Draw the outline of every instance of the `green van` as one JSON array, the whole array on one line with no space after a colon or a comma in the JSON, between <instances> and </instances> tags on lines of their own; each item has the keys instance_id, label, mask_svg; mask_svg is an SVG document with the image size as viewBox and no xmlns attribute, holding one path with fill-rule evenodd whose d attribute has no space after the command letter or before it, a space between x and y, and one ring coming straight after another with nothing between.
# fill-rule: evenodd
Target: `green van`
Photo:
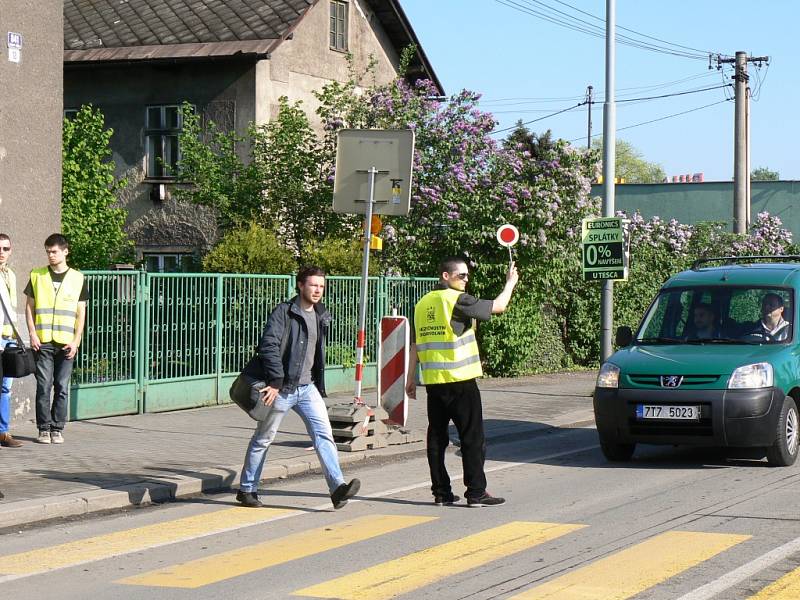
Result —
<instances>
[{"instance_id":1,"label":"green van","mask_svg":"<svg viewBox=\"0 0 800 600\"><path fill-rule=\"evenodd\" d=\"M771 466L793 465L798 453L798 403L800 399L800 342L793 334L793 324L798 320L797 293L800 288L800 261L800 256L707 258L694 263L693 267L670 278L663 286L645 314L635 335L627 326L617 329L616 342L620 348L600 368L593 398L595 418L602 451L609 461L630 461L637 443L761 449Z\"/></svg>"}]
</instances>

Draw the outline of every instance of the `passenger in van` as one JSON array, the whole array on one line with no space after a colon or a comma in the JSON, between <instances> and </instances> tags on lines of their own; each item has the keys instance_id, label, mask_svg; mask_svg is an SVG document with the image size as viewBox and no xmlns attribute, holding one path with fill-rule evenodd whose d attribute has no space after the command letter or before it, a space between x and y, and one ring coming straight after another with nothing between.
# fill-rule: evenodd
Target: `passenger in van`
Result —
<instances>
[{"instance_id":1,"label":"passenger in van","mask_svg":"<svg viewBox=\"0 0 800 600\"><path fill-rule=\"evenodd\" d=\"M756 325L754 330L749 334L762 337L769 341L784 341L789 338L791 329L790 323L783 318L784 312L784 300L779 294L773 293L767 293L762 300L761 311L761 318Z\"/></svg>"},{"instance_id":2,"label":"passenger in van","mask_svg":"<svg viewBox=\"0 0 800 600\"><path fill-rule=\"evenodd\" d=\"M696 305L693 310L693 316L694 334L688 337L695 339L706 339L719 337L720 333L718 325L716 321L716 315L714 310L710 304L704 303Z\"/></svg>"}]
</instances>

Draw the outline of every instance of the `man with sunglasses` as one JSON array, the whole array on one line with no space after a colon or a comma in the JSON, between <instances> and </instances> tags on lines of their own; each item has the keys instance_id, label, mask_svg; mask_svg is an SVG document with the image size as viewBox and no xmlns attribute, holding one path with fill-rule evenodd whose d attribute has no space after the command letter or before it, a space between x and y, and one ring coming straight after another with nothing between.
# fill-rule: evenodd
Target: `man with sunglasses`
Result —
<instances>
[{"instance_id":1,"label":"man with sunglasses","mask_svg":"<svg viewBox=\"0 0 800 600\"><path fill-rule=\"evenodd\" d=\"M451 505L460 500L452 491L450 478L445 466L445 454L449 441L448 428L451 420L455 424L460 440L467 503L469 507L497 506L506 503L503 498L493 497L486 491L487 483L484 469L485 455L485 439L480 392L475 379L483 375L473 321L488 321L493 314L500 314L506 310L519 277L514 262L510 264L503 290L494 300L482 300L465 293L469 272L465 259L450 256L439 265L439 287L424 296L415 306L414 321L415 343L411 345L409 375L406 388L410 397L416 398L415 372L416 362L420 362L422 382L426 386L428 420L427 453L435 505Z\"/></svg>"},{"instance_id":2,"label":"man with sunglasses","mask_svg":"<svg viewBox=\"0 0 800 600\"><path fill-rule=\"evenodd\" d=\"M11 255L11 241L9 235L0 232L0 285L4 286L6 294L1 296L8 299L7 306L10 318L16 318L17 297L16 282L16 276L9 266L8 261ZM22 442L13 438L9 431L11 388L13 379L9 377L2 377L2 386L0 390L0 446L15 448L22 446ZM16 344L12 326L2 315L0 319L3 323L0 339L0 352L7 346Z\"/></svg>"}]
</instances>

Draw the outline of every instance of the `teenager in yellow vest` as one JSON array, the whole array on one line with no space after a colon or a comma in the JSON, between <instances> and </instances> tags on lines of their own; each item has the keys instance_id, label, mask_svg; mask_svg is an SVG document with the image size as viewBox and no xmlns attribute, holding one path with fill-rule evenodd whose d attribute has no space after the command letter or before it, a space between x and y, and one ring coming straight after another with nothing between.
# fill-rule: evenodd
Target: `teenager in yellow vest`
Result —
<instances>
[{"instance_id":1,"label":"teenager in yellow vest","mask_svg":"<svg viewBox=\"0 0 800 600\"><path fill-rule=\"evenodd\" d=\"M36 442L63 444L63 431L66 421L70 379L75 357L82 338L88 295L83 274L67 265L69 250L68 241L60 234L52 234L44 241L49 265L31 271L30 280L24 291L27 297L26 318L32 347L36 352L36 417L39 434ZM51 390L53 394L51 405Z\"/></svg>"},{"instance_id":2,"label":"teenager in yellow vest","mask_svg":"<svg viewBox=\"0 0 800 600\"><path fill-rule=\"evenodd\" d=\"M511 263L503 291L493 300L482 300L465 293L469 272L464 258L452 257L441 262L438 288L424 296L415 306L414 321L415 341L410 350L410 365L407 391L410 397L416 398L415 372L417 359L420 364L422 383L426 386L428 420L427 453L435 505L451 505L461 499L452 492L450 477L445 467L445 452L449 444L448 427L452 420L460 438L467 504L471 507L496 506L506 502L503 498L491 496L486 490L487 483L484 469L485 443L481 398L476 380L482 373L473 320L485 321L506 310L518 280L517 268Z\"/></svg>"},{"instance_id":3,"label":"teenager in yellow vest","mask_svg":"<svg viewBox=\"0 0 800 600\"><path fill-rule=\"evenodd\" d=\"M16 281L15 274L8 265L8 261L11 255L11 241L9 235L0 232L0 283L7 293L3 297L8 298L9 317L15 319L17 302L16 297ZM20 441L13 438L9 431L11 388L13 379L9 377L1 377L2 383L0 389L0 447L19 447L23 445ZM3 318L3 324L0 336L0 351L14 341L13 329L10 322Z\"/></svg>"}]
</instances>

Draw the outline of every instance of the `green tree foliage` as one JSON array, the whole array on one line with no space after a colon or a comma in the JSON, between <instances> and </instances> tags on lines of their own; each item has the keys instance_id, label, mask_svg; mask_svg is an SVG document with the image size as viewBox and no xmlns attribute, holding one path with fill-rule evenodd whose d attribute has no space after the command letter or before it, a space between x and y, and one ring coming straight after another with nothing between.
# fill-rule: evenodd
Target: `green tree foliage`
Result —
<instances>
[{"instance_id":1,"label":"green tree foliage","mask_svg":"<svg viewBox=\"0 0 800 600\"><path fill-rule=\"evenodd\" d=\"M295 271L296 265L293 255L281 242L273 231L265 228L255 222L242 227L229 230L220 241L203 259L203 267L206 272L272 274L289 274Z\"/></svg>"},{"instance_id":2,"label":"green tree foliage","mask_svg":"<svg viewBox=\"0 0 800 600\"><path fill-rule=\"evenodd\" d=\"M778 171L773 171L766 167L758 167L752 171L751 176L751 181L777 181L780 179L780 175Z\"/></svg>"},{"instance_id":3,"label":"green tree foliage","mask_svg":"<svg viewBox=\"0 0 800 600\"><path fill-rule=\"evenodd\" d=\"M117 180L114 175L115 168L109 143L113 130L105 129L103 116L101 112L88 105L82 108L73 119L65 119L63 123L62 161L62 230L70 242L70 264L81 269L106 269L116 262L129 261L132 257L132 244L124 231L125 211L114 207L117 192L126 186L127 181L123 179Z\"/></svg>"},{"instance_id":4,"label":"green tree foliage","mask_svg":"<svg viewBox=\"0 0 800 600\"><path fill-rule=\"evenodd\" d=\"M360 275L362 271L363 253L363 244L361 239L355 238L348 239L333 237L327 237L321 240L311 240L306 246L305 263L320 266L328 275ZM372 251L369 269L370 275L380 275L380 265L375 253Z\"/></svg>"},{"instance_id":5,"label":"green tree foliage","mask_svg":"<svg viewBox=\"0 0 800 600\"><path fill-rule=\"evenodd\" d=\"M236 149L248 143L255 129L249 128L247 138L232 132L221 130L212 120L204 124L201 115L197 114L189 103L182 105L183 130L180 137L181 159L178 165L177 181L180 185L175 188L176 198L215 208L222 231L254 221L260 222L261 190L258 167L250 155L245 161Z\"/></svg>"},{"instance_id":6,"label":"green tree foliage","mask_svg":"<svg viewBox=\"0 0 800 600\"><path fill-rule=\"evenodd\" d=\"M643 158L641 152L628 142L618 139L616 145L615 177L624 178L626 183L662 183L667 176L660 164L649 162ZM599 138L593 142L592 147L600 151L598 155L601 160L603 144Z\"/></svg>"}]
</instances>

